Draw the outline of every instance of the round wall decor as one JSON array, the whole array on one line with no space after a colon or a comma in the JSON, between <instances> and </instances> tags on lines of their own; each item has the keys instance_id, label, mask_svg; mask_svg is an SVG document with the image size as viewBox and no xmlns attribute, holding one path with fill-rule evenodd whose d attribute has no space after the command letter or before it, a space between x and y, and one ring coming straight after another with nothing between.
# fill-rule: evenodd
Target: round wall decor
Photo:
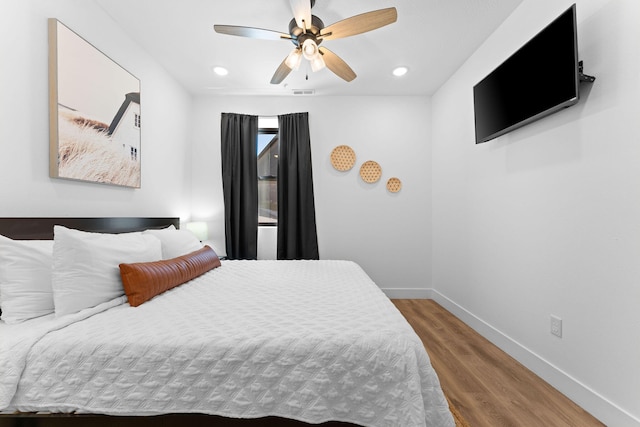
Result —
<instances>
[{"instance_id":1,"label":"round wall decor","mask_svg":"<svg viewBox=\"0 0 640 427\"><path fill-rule=\"evenodd\" d=\"M388 191L392 193L396 193L400 191L402 187L402 184L400 179L395 177L391 177L387 182L386 186Z\"/></svg>"},{"instance_id":2,"label":"round wall decor","mask_svg":"<svg viewBox=\"0 0 640 427\"><path fill-rule=\"evenodd\" d=\"M351 169L355 164L356 158L354 150L350 147L346 145L341 145L334 148L331 153L330 157L332 166L339 171L347 171Z\"/></svg>"},{"instance_id":3,"label":"round wall decor","mask_svg":"<svg viewBox=\"0 0 640 427\"><path fill-rule=\"evenodd\" d=\"M371 160L364 162L360 168L360 175L363 181L370 183L375 183L380 179L382 171L380 165L376 162Z\"/></svg>"}]
</instances>

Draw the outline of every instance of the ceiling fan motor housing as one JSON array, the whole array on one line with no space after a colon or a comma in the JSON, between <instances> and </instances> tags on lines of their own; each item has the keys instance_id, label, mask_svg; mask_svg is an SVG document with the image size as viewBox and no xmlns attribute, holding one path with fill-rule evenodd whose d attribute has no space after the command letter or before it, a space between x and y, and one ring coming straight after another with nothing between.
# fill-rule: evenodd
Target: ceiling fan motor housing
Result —
<instances>
[{"instance_id":1,"label":"ceiling fan motor housing","mask_svg":"<svg viewBox=\"0 0 640 427\"><path fill-rule=\"evenodd\" d=\"M318 39L317 38L321 31L325 26L322 20L316 16L312 14L311 25L306 29L306 33L303 28L298 27L295 18L290 21L289 26L289 34L291 35L291 39L292 43L296 46L302 46L302 45L306 39L311 39L318 45L322 42L322 38Z\"/></svg>"}]
</instances>

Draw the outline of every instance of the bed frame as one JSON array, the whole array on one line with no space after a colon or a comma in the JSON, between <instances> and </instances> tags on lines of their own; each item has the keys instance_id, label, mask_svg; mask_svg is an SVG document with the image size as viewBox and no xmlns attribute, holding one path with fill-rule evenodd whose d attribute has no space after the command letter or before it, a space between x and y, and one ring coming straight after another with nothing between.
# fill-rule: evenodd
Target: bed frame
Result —
<instances>
[{"instance_id":1,"label":"bed frame","mask_svg":"<svg viewBox=\"0 0 640 427\"><path fill-rule=\"evenodd\" d=\"M84 231L108 233L119 233L163 228L173 225L179 229L181 219L173 217L143 218L127 217L92 218L73 218L69 217L51 218L0 218L0 234L13 239L24 240L53 240L53 225L59 225Z\"/></svg>"},{"instance_id":2,"label":"bed frame","mask_svg":"<svg viewBox=\"0 0 640 427\"><path fill-rule=\"evenodd\" d=\"M238 419L219 416L199 414L172 414L144 417L73 414L16 413L18 414L0 414L0 427L79 427L89 425L99 427L113 426L124 427L137 427L160 426L166 427L197 426L218 426L241 427L258 426L281 427L300 427L313 425L303 422L277 417L269 417L254 419ZM54 239L53 226L58 225L90 232L118 233L139 231L152 228L159 229L173 225L179 229L181 219L174 217L137 218L133 217L108 217L82 218L62 217L58 218L36 217L0 218L0 234L16 240L50 240ZM320 424L313 424L327 427L356 426L353 424L333 421Z\"/></svg>"},{"instance_id":3,"label":"bed frame","mask_svg":"<svg viewBox=\"0 0 640 427\"><path fill-rule=\"evenodd\" d=\"M269 417L254 419L235 419L212 415L194 414L174 414L143 417L94 415L58 414L23 414L0 415L0 427L84 427L88 426L95 427L182 427L186 426L209 427L306 427L314 426L319 427L358 427L357 425L333 421L320 424L310 424L299 421L276 417Z\"/></svg>"}]
</instances>

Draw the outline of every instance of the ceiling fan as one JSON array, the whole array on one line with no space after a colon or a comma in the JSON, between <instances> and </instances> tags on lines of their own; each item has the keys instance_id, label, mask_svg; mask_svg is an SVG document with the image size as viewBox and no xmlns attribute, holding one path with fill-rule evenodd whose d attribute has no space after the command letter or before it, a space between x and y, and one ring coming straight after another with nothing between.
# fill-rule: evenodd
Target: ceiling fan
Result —
<instances>
[{"instance_id":1,"label":"ceiling fan","mask_svg":"<svg viewBox=\"0 0 640 427\"><path fill-rule=\"evenodd\" d=\"M283 61L275 72L271 80L271 84L280 84L292 70L298 70L303 56L310 62L311 68L314 72L326 67L338 76L348 82L356 78L356 74L345 61L327 48L319 46L323 41L342 38L367 32L390 24L397 21L397 11L394 7L377 10L350 17L325 27L321 19L310 13L316 0L290 0L294 17L289 24L289 32L287 33L251 27L226 25L213 25L216 33L253 38L272 40L290 40L295 46L293 50Z\"/></svg>"}]
</instances>

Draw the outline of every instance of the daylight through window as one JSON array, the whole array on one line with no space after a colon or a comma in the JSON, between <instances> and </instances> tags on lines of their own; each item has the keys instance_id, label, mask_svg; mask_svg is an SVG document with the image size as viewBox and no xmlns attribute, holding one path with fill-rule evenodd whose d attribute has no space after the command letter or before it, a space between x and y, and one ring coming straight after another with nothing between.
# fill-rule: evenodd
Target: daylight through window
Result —
<instances>
[{"instance_id":1,"label":"daylight through window","mask_svg":"<svg viewBox=\"0 0 640 427\"><path fill-rule=\"evenodd\" d=\"M277 117L259 117L259 124L257 148L258 190L258 219L259 225L277 225L277 182L278 160L279 147L278 126Z\"/></svg>"}]
</instances>

